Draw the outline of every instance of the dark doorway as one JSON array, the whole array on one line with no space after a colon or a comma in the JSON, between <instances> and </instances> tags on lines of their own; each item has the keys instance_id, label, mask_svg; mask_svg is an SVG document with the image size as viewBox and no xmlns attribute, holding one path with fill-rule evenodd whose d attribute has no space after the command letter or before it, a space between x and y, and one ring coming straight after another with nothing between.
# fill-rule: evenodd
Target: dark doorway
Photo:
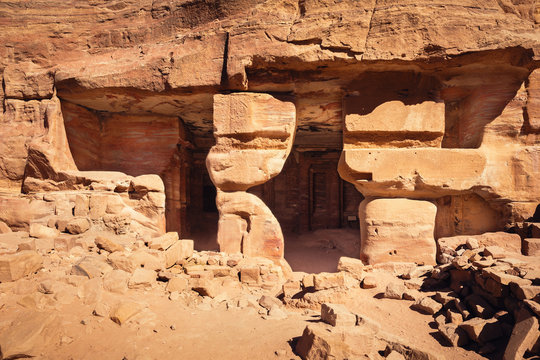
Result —
<instances>
[{"instance_id":1,"label":"dark doorway","mask_svg":"<svg viewBox=\"0 0 540 360\"><path fill-rule=\"evenodd\" d=\"M313 230L334 228L341 228L341 215L342 211L341 204L341 181L336 169L317 165L312 165L309 170L309 230Z\"/></svg>"},{"instance_id":2,"label":"dark doorway","mask_svg":"<svg viewBox=\"0 0 540 360\"><path fill-rule=\"evenodd\" d=\"M358 257L360 252L359 247L359 231L357 217L358 205L364 197L353 186L339 178L337 167L341 151L309 151L301 152L293 150L287 160L281 173L270 181L248 190L263 200L280 223L285 241L285 257L294 271L319 272L324 271L335 272L340 256Z\"/></svg>"}]
</instances>

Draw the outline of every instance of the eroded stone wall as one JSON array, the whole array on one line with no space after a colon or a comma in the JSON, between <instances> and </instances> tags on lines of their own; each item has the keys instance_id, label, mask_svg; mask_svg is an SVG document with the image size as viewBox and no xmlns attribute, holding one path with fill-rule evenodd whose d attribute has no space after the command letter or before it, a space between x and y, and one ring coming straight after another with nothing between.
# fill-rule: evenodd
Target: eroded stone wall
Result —
<instances>
[{"instance_id":1,"label":"eroded stone wall","mask_svg":"<svg viewBox=\"0 0 540 360\"><path fill-rule=\"evenodd\" d=\"M0 70L2 74L0 123L0 188L9 194L69 191L111 191L118 175L77 172L110 170L126 172L123 182L145 173L159 174L165 183L167 227L187 235L205 215L199 212L206 195L201 160L209 150L210 175L218 188L218 206L230 210L238 197L269 223L277 243L283 244L278 222L261 199L245 191L278 175L290 151L300 161L297 190L298 206L306 208L306 176L301 154L342 154L340 162L327 161L322 168L338 167L342 178L355 186L368 203L382 199L407 199L437 206L433 237L471 234L512 228L533 216L539 203L539 77L538 6L534 1L508 2L478 1L422 1L418 2L249 0L194 2L159 1L11 3L0 4L0 12L6 15L0 36ZM244 118L223 103L243 96L275 100L283 95L295 97L295 107L285 111L296 123L286 131L271 125L279 117L284 103L270 101ZM245 210L234 210L242 235L231 231L235 252L248 229ZM256 238L253 252L277 258L282 256L282 246L260 247ZM297 217L300 231L311 228L308 209L286 212ZM129 188L119 191L131 201L146 201ZM332 189L325 192L329 204L337 203ZM161 206L148 217L162 216ZM148 208L142 203L140 213L147 214ZM295 172L285 168L287 176ZM272 204L278 210L284 204Z\"/></svg>"}]
</instances>

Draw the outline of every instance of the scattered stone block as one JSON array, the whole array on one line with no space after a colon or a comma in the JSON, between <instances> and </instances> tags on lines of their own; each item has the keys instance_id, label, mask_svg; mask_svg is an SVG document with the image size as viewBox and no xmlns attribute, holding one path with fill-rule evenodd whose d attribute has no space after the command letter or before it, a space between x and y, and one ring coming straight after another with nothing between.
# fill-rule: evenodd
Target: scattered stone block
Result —
<instances>
[{"instance_id":1,"label":"scattered stone block","mask_svg":"<svg viewBox=\"0 0 540 360\"><path fill-rule=\"evenodd\" d=\"M124 253L120 252L114 252L109 254L107 258L108 263L115 269L124 271L129 273L133 273L136 269L140 267L140 264L133 258Z\"/></svg>"},{"instance_id":2,"label":"scattered stone block","mask_svg":"<svg viewBox=\"0 0 540 360\"><path fill-rule=\"evenodd\" d=\"M302 280L302 284L304 288L314 287L314 275L312 274L307 274L303 276Z\"/></svg>"},{"instance_id":3,"label":"scattered stone block","mask_svg":"<svg viewBox=\"0 0 540 360\"><path fill-rule=\"evenodd\" d=\"M30 225L29 234L31 237L40 238L55 238L59 235L59 231L56 229L51 228L41 224L34 223Z\"/></svg>"},{"instance_id":4,"label":"scattered stone block","mask_svg":"<svg viewBox=\"0 0 540 360\"><path fill-rule=\"evenodd\" d=\"M386 288L383 296L386 298L393 299L402 299L403 295L403 293L407 290L403 283L399 282L392 282L388 284Z\"/></svg>"},{"instance_id":5,"label":"scattered stone block","mask_svg":"<svg viewBox=\"0 0 540 360\"><path fill-rule=\"evenodd\" d=\"M364 267L366 270L372 268L376 270L382 270L392 273L396 276L401 277L406 274L410 272L410 271L418 266L415 262L383 262L375 264Z\"/></svg>"},{"instance_id":6,"label":"scattered stone block","mask_svg":"<svg viewBox=\"0 0 540 360\"><path fill-rule=\"evenodd\" d=\"M468 310L466 305L465 302L459 299L454 300L454 304L456 308L459 312L462 315L463 319L468 319L470 315L470 311Z\"/></svg>"},{"instance_id":7,"label":"scattered stone block","mask_svg":"<svg viewBox=\"0 0 540 360\"><path fill-rule=\"evenodd\" d=\"M89 220L85 218L76 218L69 221L66 226L66 231L69 233L74 235L81 234L89 230L90 226L91 225Z\"/></svg>"},{"instance_id":8,"label":"scattered stone block","mask_svg":"<svg viewBox=\"0 0 540 360\"><path fill-rule=\"evenodd\" d=\"M67 235L63 235L65 236L61 236L54 239L54 249L60 252L69 252L73 248L76 246L76 240L74 237Z\"/></svg>"},{"instance_id":9,"label":"scattered stone block","mask_svg":"<svg viewBox=\"0 0 540 360\"><path fill-rule=\"evenodd\" d=\"M476 267L481 269L484 268L491 267L495 262L495 260L491 258L486 259L474 260L472 264Z\"/></svg>"},{"instance_id":10,"label":"scattered stone block","mask_svg":"<svg viewBox=\"0 0 540 360\"><path fill-rule=\"evenodd\" d=\"M354 277L359 280L363 279L364 267L365 266L360 259L358 259L347 257L340 257L337 268L338 272L343 271L349 273Z\"/></svg>"},{"instance_id":11,"label":"scattered stone block","mask_svg":"<svg viewBox=\"0 0 540 360\"><path fill-rule=\"evenodd\" d=\"M74 216L79 217L84 217L89 215L89 199L87 196L83 195L78 195L75 197Z\"/></svg>"},{"instance_id":12,"label":"scattered stone block","mask_svg":"<svg viewBox=\"0 0 540 360\"><path fill-rule=\"evenodd\" d=\"M403 293L402 297L404 300L415 301L422 297L423 296L418 290L414 289L406 289Z\"/></svg>"},{"instance_id":13,"label":"scattered stone block","mask_svg":"<svg viewBox=\"0 0 540 360\"><path fill-rule=\"evenodd\" d=\"M540 238L528 238L523 240L522 247L522 251L524 255L529 256L540 256Z\"/></svg>"},{"instance_id":14,"label":"scattered stone block","mask_svg":"<svg viewBox=\"0 0 540 360\"><path fill-rule=\"evenodd\" d=\"M282 286L282 290L285 298L292 298L296 295L302 292L302 288L299 280L289 280Z\"/></svg>"},{"instance_id":15,"label":"scattered stone block","mask_svg":"<svg viewBox=\"0 0 540 360\"><path fill-rule=\"evenodd\" d=\"M450 323L458 325L462 323L463 321L463 315L460 313L451 309L447 309L446 314L446 319L447 323Z\"/></svg>"},{"instance_id":16,"label":"scattered stone block","mask_svg":"<svg viewBox=\"0 0 540 360\"><path fill-rule=\"evenodd\" d=\"M540 316L540 305L537 301L531 300L524 300L524 303L527 304L531 311L537 315L539 318Z\"/></svg>"},{"instance_id":17,"label":"scattered stone block","mask_svg":"<svg viewBox=\"0 0 540 360\"><path fill-rule=\"evenodd\" d=\"M500 259L505 257L509 254L504 249L498 246L486 246L484 250L484 255L486 256L490 256L494 259Z\"/></svg>"},{"instance_id":18,"label":"scattered stone block","mask_svg":"<svg viewBox=\"0 0 540 360\"><path fill-rule=\"evenodd\" d=\"M313 280L314 282L314 287L317 291L321 290L334 288L341 287L345 287L345 277L343 272L331 273L323 272L318 274L314 274Z\"/></svg>"},{"instance_id":19,"label":"scattered stone block","mask_svg":"<svg viewBox=\"0 0 540 360\"><path fill-rule=\"evenodd\" d=\"M107 304L103 302L97 302L92 313L95 316L101 317L105 317L109 315L110 313L110 306Z\"/></svg>"},{"instance_id":20,"label":"scattered stone block","mask_svg":"<svg viewBox=\"0 0 540 360\"><path fill-rule=\"evenodd\" d=\"M321 320L324 322L333 326L355 326L357 321L356 315L350 312L344 305L338 304L332 304L326 303L321 305Z\"/></svg>"},{"instance_id":21,"label":"scattered stone block","mask_svg":"<svg viewBox=\"0 0 540 360\"><path fill-rule=\"evenodd\" d=\"M181 261L192 256L194 249L194 241L192 240L183 239L177 241L166 250L165 251L165 264L166 268L169 268Z\"/></svg>"},{"instance_id":22,"label":"scattered stone block","mask_svg":"<svg viewBox=\"0 0 540 360\"><path fill-rule=\"evenodd\" d=\"M36 251L30 250L26 250L11 254L0 255L0 282L6 282L15 281L33 273L37 271L43 267L43 258Z\"/></svg>"},{"instance_id":23,"label":"scattered stone block","mask_svg":"<svg viewBox=\"0 0 540 360\"><path fill-rule=\"evenodd\" d=\"M482 270L483 275L490 277L497 282L503 285L508 285L512 282L523 285L531 285L532 282L530 280L524 279L518 276L508 274L502 271L495 268L496 267L487 268Z\"/></svg>"},{"instance_id":24,"label":"scattered stone block","mask_svg":"<svg viewBox=\"0 0 540 360\"><path fill-rule=\"evenodd\" d=\"M516 322L514 326L508 343L504 353L503 360L516 360L523 359L526 351L532 348L535 343L537 342L540 335L538 318L533 315L526 309L521 309L516 315Z\"/></svg>"},{"instance_id":25,"label":"scattered stone block","mask_svg":"<svg viewBox=\"0 0 540 360\"><path fill-rule=\"evenodd\" d=\"M222 277L235 276L233 275L238 273L235 271L227 266L211 265L206 266L206 272L211 272L213 273L213 277Z\"/></svg>"},{"instance_id":26,"label":"scattered stone block","mask_svg":"<svg viewBox=\"0 0 540 360\"><path fill-rule=\"evenodd\" d=\"M474 315L481 317L485 319L492 317L495 313L495 310L484 298L477 294L473 294L468 296L465 300L466 304L468 305L468 309L470 309Z\"/></svg>"},{"instance_id":27,"label":"scattered stone block","mask_svg":"<svg viewBox=\"0 0 540 360\"><path fill-rule=\"evenodd\" d=\"M468 334L469 338L475 342L483 344L501 337L504 336L503 330L502 326L498 322L498 320L494 318L490 319L473 318L463 322L458 326L461 328Z\"/></svg>"},{"instance_id":28,"label":"scattered stone block","mask_svg":"<svg viewBox=\"0 0 540 360\"><path fill-rule=\"evenodd\" d=\"M78 296L82 299L85 304L94 304L101 301L103 292L103 282L101 278L93 278L81 284L83 285L78 288Z\"/></svg>"},{"instance_id":29,"label":"scattered stone block","mask_svg":"<svg viewBox=\"0 0 540 360\"><path fill-rule=\"evenodd\" d=\"M540 286L536 285L527 285L511 282L510 284L510 288L512 292L516 297L518 300L532 299L539 294L540 294Z\"/></svg>"},{"instance_id":30,"label":"scattered stone block","mask_svg":"<svg viewBox=\"0 0 540 360\"><path fill-rule=\"evenodd\" d=\"M17 250L18 252L28 250L34 250L34 252L37 248L36 241L36 239L27 239L29 240L19 242L17 246Z\"/></svg>"},{"instance_id":31,"label":"scattered stone block","mask_svg":"<svg viewBox=\"0 0 540 360\"><path fill-rule=\"evenodd\" d=\"M175 292L175 291L180 293L188 289L189 285L189 284L188 280L184 277L177 276L179 277L174 277L169 280L167 284L166 289L169 293Z\"/></svg>"},{"instance_id":32,"label":"scattered stone block","mask_svg":"<svg viewBox=\"0 0 540 360\"><path fill-rule=\"evenodd\" d=\"M242 283L249 285L259 285L261 282L260 268L257 266L252 266L248 267L243 267L240 271L240 279Z\"/></svg>"},{"instance_id":33,"label":"scattered stone block","mask_svg":"<svg viewBox=\"0 0 540 360\"><path fill-rule=\"evenodd\" d=\"M26 357L39 357L41 352L41 347L45 345L59 335L59 331L61 323L59 318L52 313L43 312L32 310L25 310L17 315L13 322L6 324L5 329L0 335L0 348L3 359L14 359Z\"/></svg>"},{"instance_id":34,"label":"scattered stone block","mask_svg":"<svg viewBox=\"0 0 540 360\"><path fill-rule=\"evenodd\" d=\"M433 270L433 266L429 265L426 265L422 266L417 266L411 269L410 271L403 275L404 280L405 279L409 279L418 278L424 276Z\"/></svg>"},{"instance_id":35,"label":"scattered stone block","mask_svg":"<svg viewBox=\"0 0 540 360\"><path fill-rule=\"evenodd\" d=\"M95 245L100 249L104 250L110 253L113 253L117 251L124 251L124 247L107 238L102 236L97 236L94 241Z\"/></svg>"},{"instance_id":36,"label":"scattered stone block","mask_svg":"<svg viewBox=\"0 0 540 360\"><path fill-rule=\"evenodd\" d=\"M151 249L159 250L163 251L166 250L176 243L179 239L178 233L176 232L167 232L167 233L161 236L154 238L150 239L148 242L148 247Z\"/></svg>"},{"instance_id":37,"label":"scattered stone block","mask_svg":"<svg viewBox=\"0 0 540 360\"><path fill-rule=\"evenodd\" d=\"M160 271L165 269L165 260L163 257L163 252L151 250L140 249L134 252L130 255L130 259L135 263L137 267L142 267L149 270Z\"/></svg>"},{"instance_id":38,"label":"scattered stone block","mask_svg":"<svg viewBox=\"0 0 540 360\"><path fill-rule=\"evenodd\" d=\"M218 279L202 279L192 279L190 282L192 289L193 290L198 293L202 296L207 296L211 298L215 298L221 294L223 294L225 290L217 280Z\"/></svg>"},{"instance_id":39,"label":"scattered stone block","mask_svg":"<svg viewBox=\"0 0 540 360\"><path fill-rule=\"evenodd\" d=\"M439 326L438 331L442 336L448 343L450 345L455 347L460 345L460 347L465 345L469 342L469 338L464 330L458 327L458 324L450 323Z\"/></svg>"},{"instance_id":40,"label":"scattered stone block","mask_svg":"<svg viewBox=\"0 0 540 360\"><path fill-rule=\"evenodd\" d=\"M130 278L130 274L122 270L116 269L111 271L104 275L103 280L103 288L108 291L113 293L124 294L128 291L128 282Z\"/></svg>"},{"instance_id":41,"label":"scattered stone block","mask_svg":"<svg viewBox=\"0 0 540 360\"><path fill-rule=\"evenodd\" d=\"M411 307L411 308L420 312L426 313L432 315L436 313L442 309L442 305L429 297L423 297L415 302Z\"/></svg>"},{"instance_id":42,"label":"scattered stone block","mask_svg":"<svg viewBox=\"0 0 540 360\"><path fill-rule=\"evenodd\" d=\"M375 350L375 339L372 332L365 328L353 327L338 327L327 329L328 325L316 324L310 324L305 329L295 348L297 354L303 359L313 360L318 359L359 359Z\"/></svg>"},{"instance_id":43,"label":"scattered stone block","mask_svg":"<svg viewBox=\"0 0 540 360\"><path fill-rule=\"evenodd\" d=\"M148 289L153 287L156 281L157 276L156 271L143 268L137 268L133 273L128 282L128 287L131 289Z\"/></svg>"},{"instance_id":44,"label":"scattered stone block","mask_svg":"<svg viewBox=\"0 0 540 360\"><path fill-rule=\"evenodd\" d=\"M85 276L89 278L100 277L106 273L112 270L112 267L104 261L101 257L97 256L93 256L89 255L82 258L72 267L71 271L71 275L76 275Z\"/></svg>"},{"instance_id":45,"label":"scattered stone block","mask_svg":"<svg viewBox=\"0 0 540 360\"><path fill-rule=\"evenodd\" d=\"M124 301L115 306L110 313L109 316L112 321L120 325L121 325L140 312L145 308L142 304L130 301Z\"/></svg>"},{"instance_id":46,"label":"scattered stone block","mask_svg":"<svg viewBox=\"0 0 540 360\"><path fill-rule=\"evenodd\" d=\"M469 237L468 239L467 237L466 244L467 248L472 250L477 249L480 247L479 243L477 239L473 237Z\"/></svg>"},{"instance_id":47,"label":"scattered stone block","mask_svg":"<svg viewBox=\"0 0 540 360\"><path fill-rule=\"evenodd\" d=\"M444 306L454 301L459 296L454 292L442 292L438 291L440 292L436 292L433 298L436 301L440 303Z\"/></svg>"},{"instance_id":48,"label":"scattered stone block","mask_svg":"<svg viewBox=\"0 0 540 360\"><path fill-rule=\"evenodd\" d=\"M273 307L268 311L268 314L267 319L282 320L287 318L288 316L286 312L279 307L275 307L277 306Z\"/></svg>"},{"instance_id":49,"label":"scattered stone block","mask_svg":"<svg viewBox=\"0 0 540 360\"><path fill-rule=\"evenodd\" d=\"M266 309L266 310L270 310L273 307L278 306L276 307L280 307L282 306L282 302L278 299L274 297L263 295L258 301L259 305Z\"/></svg>"},{"instance_id":50,"label":"scattered stone block","mask_svg":"<svg viewBox=\"0 0 540 360\"><path fill-rule=\"evenodd\" d=\"M378 287L378 280L376 276L371 274L367 275L366 275L363 280L361 286L364 289L370 289Z\"/></svg>"}]
</instances>

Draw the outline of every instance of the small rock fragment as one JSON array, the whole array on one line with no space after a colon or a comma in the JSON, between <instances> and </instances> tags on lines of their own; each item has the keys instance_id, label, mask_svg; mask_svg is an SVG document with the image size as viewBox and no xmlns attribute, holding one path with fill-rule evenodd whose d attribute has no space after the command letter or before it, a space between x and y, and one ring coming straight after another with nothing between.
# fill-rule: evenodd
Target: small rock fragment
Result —
<instances>
[{"instance_id":1,"label":"small rock fragment","mask_svg":"<svg viewBox=\"0 0 540 360\"><path fill-rule=\"evenodd\" d=\"M361 287L364 289L368 289L375 288L378 286L378 282L377 277L371 274L364 276Z\"/></svg>"},{"instance_id":2,"label":"small rock fragment","mask_svg":"<svg viewBox=\"0 0 540 360\"><path fill-rule=\"evenodd\" d=\"M102 249L110 253L113 253L119 251L119 252L124 251L124 248L120 245L109 239L102 236L97 236L94 242L99 249Z\"/></svg>"},{"instance_id":3,"label":"small rock fragment","mask_svg":"<svg viewBox=\"0 0 540 360\"><path fill-rule=\"evenodd\" d=\"M385 298L394 299L402 299L403 293L407 290L403 283L399 282L392 282L387 285L387 286L383 295Z\"/></svg>"},{"instance_id":4,"label":"small rock fragment","mask_svg":"<svg viewBox=\"0 0 540 360\"><path fill-rule=\"evenodd\" d=\"M89 230L91 224L87 218L76 218L71 220L67 223L66 228L65 230L69 233L74 235L81 234Z\"/></svg>"},{"instance_id":5,"label":"small rock fragment","mask_svg":"<svg viewBox=\"0 0 540 360\"><path fill-rule=\"evenodd\" d=\"M110 319L116 323L120 325L124 324L125 322L144 309L144 307L142 304L130 301L124 301L115 306L109 315Z\"/></svg>"},{"instance_id":6,"label":"small rock fragment","mask_svg":"<svg viewBox=\"0 0 540 360\"><path fill-rule=\"evenodd\" d=\"M432 315L436 313L442 309L442 305L429 297L425 297L416 301L411 307L412 309Z\"/></svg>"},{"instance_id":7,"label":"small rock fragment","mask_svg":"<svg viewBox=\"0 0 540 360\"><path fill-rule=\"evenodd\" d=\"M355 326L357 321L356 315L350 312L345 306L340 304L336 304L324 303L321 307L321 320L324 322L333 326Z\"/></svg>"},{"instance_id":8,"label":"small rock fragment","mask_svg":"<svg viewBox=\"0 0 540 360\"><path fill-rule=\"evenodd\" d=\"M30 250L24 250L26 251L21 251L14 254L10 254L0 255L0 282L6 282L15 281L33 273L37 271L43 267L43 258L36 251Z\"/></svg>"},{"instance_id":9,"label":"small rock fragment","mask_svg":"<svg viewBox=\"0 0 540 360\"><path fill-rule=\"evenodd\" d=\"M155 271L142 268L137 268L134 272L128 282L128 287L131 289L147 289L152 288L156 281L157 275Z\"/></svg>"}]
</instances>

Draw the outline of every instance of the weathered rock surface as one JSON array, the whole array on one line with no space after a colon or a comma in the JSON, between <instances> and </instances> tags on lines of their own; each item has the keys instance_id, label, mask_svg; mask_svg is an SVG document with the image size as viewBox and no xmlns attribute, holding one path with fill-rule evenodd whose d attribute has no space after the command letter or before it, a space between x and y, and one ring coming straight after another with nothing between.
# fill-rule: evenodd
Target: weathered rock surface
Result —
<instances>
[{"instance_id":1,"label":"weathered rock surface","mask_svg":"<svg viewBox=\"0 0 540 360\"><path fill-rule=\"evenodd\" d=\"M0 233L28 231L0 244L1 288L22 295L11 305L40 308L74 302L77 287L85 305L100 298L165 286L160 282L171 281L170 302L198 298L205 309L234 304L221 290L230 281L247 291L283 289L284 300L296 306L315 306L347 296L347 290L387 289L386 296L418 301L419 308L438 315L439 332L453 345L462 345L462 332L488 352L514 326L507 352L519 356L533 341L532 328L537 327L539 274L537 262L540 214L540 66L539 7L535 1L363 1L349 0L119 1L65 2L54 0L46 2L0 2ZM285 238L280 223L299 231L361 225L359 261L342 260L336 274L307 275L283 285L291 270L284 259ZM360 357L372 352L370 335L316 329L307 329L300 348L305 357ZM269 259L251 261L207 253L194 256L198 241L181 240L215 224L212 181L217 188L218 243L222 251ZM140 306L112 307L98 302L93 312L124 324ZM406 288L389 286L368 266L380 264L406 280ZM2 356L44 356L29 346L13 347L0 336ZM46 330L13 324L17 336L38 339ZM445 295L424 298L420 289L443 283ZM520 306L531 311L532 319L514 325L512 316ZM437 259L447 267L409 269L401 262L434 265L437 245ZM389 358L398 351L411 357L402 344L384 351ZM261 310L270 318L284 317L281 308ZM99 234L106 240L124 235L126 242L89 241ZM42 259L52 274L34 274ZM36 296L24 294L37 283L43 292ZM70 284L59 286L61 277Z\"/></svg>"},{"instance_id":2,"label":"weathered rock surface","mask_svg":"<svg viewBox=\"0 0 540 360\"><path fill-rule=\"evenodd\" d=\"M43 264L43 258L35 251L29 250L25 250L12 254L8 254L0 255L0 282L14 281L33 273L42 268Z\"/></svg>"},{"instance_id":3,"label":"weathered rock surface","mask_svg":"<svg viewBox=\"0 0 540 360\"><path fill-rule=\"evenodd\" d=\"M301 337L296 346L296 351L302 359L313 359L336 358L342 359L351 358L360 358L366 354L371 353L374 349L374 344L375 340L371 331L363 327L341 328L326 329L326 325L311 324L306 327Z\"/></svg>"},{"instance_id":4,"label":"weathered rock surface","mask_svg":"<svg viewBox=\"0 0 540 360\"><path fill-rule=\"evenodd\" d=\"M389 261L404 262L415 262L423 264L435 264L436 245L433 236L436 212L436 206L430 202L405 199L366 199L360 204L361 234L362 241L361 252L361 259L368 263L373 263Z\"/></svg>"},{"instance_id":5,"label":"weathered rock surface","mask_svg":"<svg viewBox=\"0 0 540 360\"><path fill-rule=\"evenodd\" d=\"M245 192L248 188L264 183L280 173L291 150L296 126L295 105L290 101L282 101L267 94L238 93L234 94L214 96L214 135L217 141L207 156L206 163L211 178L218 191L217 204L220 214L218 233L218 243L223 251L234 253L240 251L249 256L263 256L279 261L283 258L283 237L280 226L272 213L264 203L254 195Z\"/></svg>"},{"instance_id":6,"label":"weathered rock surface","mask_svg":"<svg viewBox=\"0 0 540 360\"><path fill-rule=\"evenodd\" d=\"M321 320L324 322L333 326L356 326L356 315L348 311L346 307L342 305L338 304L323 304L321 307Z\"/></svg>"}]
</instances>

